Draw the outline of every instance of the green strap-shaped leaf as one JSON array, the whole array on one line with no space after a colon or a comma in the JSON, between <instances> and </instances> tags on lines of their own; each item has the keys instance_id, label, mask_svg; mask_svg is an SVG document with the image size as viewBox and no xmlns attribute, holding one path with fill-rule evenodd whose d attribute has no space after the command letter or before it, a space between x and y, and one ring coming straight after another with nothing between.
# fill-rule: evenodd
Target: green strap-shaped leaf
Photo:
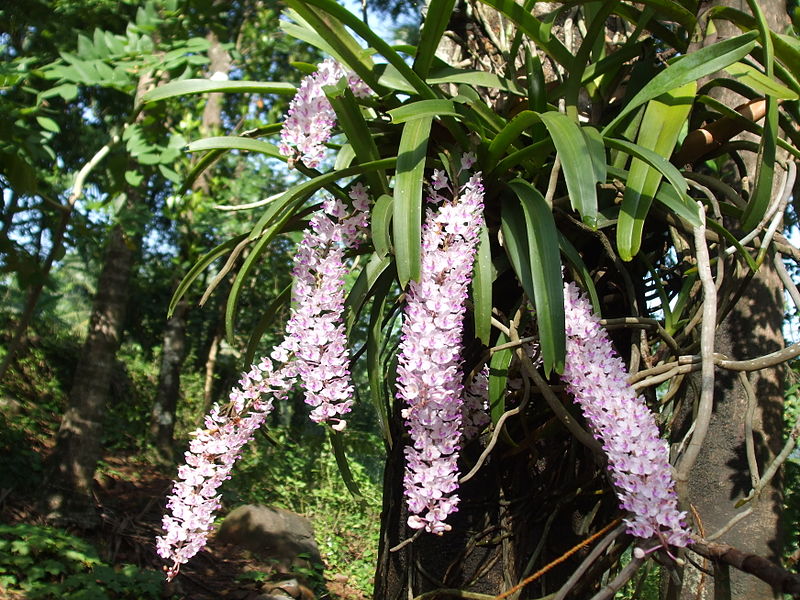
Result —
<instances>
[{"instance_id":1,"label":"green strap-shaped leaf","mask_svg":"<svg viewBox=\"0 0 800 600\"><path fill-rule=\"evenodd\" d=\"M345 324L348 337L369 297L374 294L374 287L377 281L387 269L391 263L390 257L381 257L376 254L372 254L362 268L345 301Z\"/></svg>"},{"instance_id":2,"label":"green strap-shaped leaf","mask_svg":"<svg viewBox=\"0 0 800 600\"><path fill-rule=\"evenodd\" d=\"M243 361L244 368L253 363L255 354L262 336L269 328L274 326L276 315L281 308L289 303L291 297L292 285L288 284L279 295L272 300L267 308L262 315L250 334Z\"/></svg>"},{"instance_id":3,"label":"green strap-shaped leaf","mask_svg":"<svg viewBox=\"0 0 800 600\"><path fill-rule=\"evenodd\" d=\"M357 158L360 163L368 163L379 159L380 157L377 147L359 107L346 80L342 79L337 85L328 87L325 91L331 105L336 113L338 125L345 135ZM385 172L379 171L374 171L365 175L374 195L389 194L389 188Z\"/></svg>"},{"instance_id":4,"label":"green strap-shaped leaf","mask_svg":"<svg viewBox=\"0 0 800 600\"><path fill-rule=\"evenodd\" d=\"M487 171L492 171L509 146L515 143L525 131L535 124L541 122L540 115L534 111L524 110L517 115L503 127L501 131L493 138L487 150L486 165L487 163Z\"/></svg>"},{"instance_id":5,"label":"green strap-shaped leaf","mask_svg":"<svg viewBox=\"0 0 800 600\"><path fill-rule=\"evenodd\" d=\"M428 4L414 62L413 69L422 79L426 79L442 36L452 16L455 0L431 0Z\"/></svg>"},{"instance_id":6,"label":"green strap-shaped leaf","mask_svg":"<svg viewBox=\"0 0 800 600\"><path fill-rule=\"evenodd\" d=\"M249 237L252 241L260 236L264 228L271 223L275 218L289 207L297 205L322 188L336 182L337 180L378 170L391 168L396 164L397 158L392 157L323 174L293 186L268 206L251 231Z\"/></svg>"},{"instance_id":7,"label":"green strap-shaped leaf","mask_svg":"<svg viewBox=\"0 0 800 600\"><path fill-rule=\"evenodd\" d=\"M384 334L383 325L385 310L390 289L395 276L394 269L389 268L383 272L375 284L375 291L373 304L370 312L369 325L367 337L367 363L370 398L375 409L380 429L387 444L391 449L392 443L391 429L389 425L389 406L391 394L388 392L386 379L383 366L382 355L388 340Z\"/></svg>"},{"instance_id":8,"label":"green strap-shaped leaf","mask_svg":"<svg viewBox=\"0 0 800 600\"><path fill-rule=\"evenodd\" d=\"M599 131L595 128L591 126L584 126L580 128L584 137L593 169L595 182L601 183L606 181L608 167L604 141Z\"/></svg>"},{"instance_id":9,"label":"green strap-shaped leaf","mask_svg":"<svg viewBox=\"0 0 800 600\"><path fill-rule=\"evenodd\" d=\"M578 124L567 116L561 113L551 111L541 114L540 118L547 128L551 136L561 162L561 168L564 174L571 205L581 215L583 222L592 227L596 227L597 219L597 196L595 172L594 166L596 159L590 158L594 144L591 149Z\"/></svg>"},{"instance_id":10,"label":"green strap-shaped leaf","mask_svg":"<svg viewBox=\"0 0 800 600\"><path fill-rule=\"evenodd\" d=\"M234 340L234 328L236 312L239 297L243 286L250 272L255 265L257 260L266 249L268 245L273 239L275 234L271 233L261 237L254 245L244 261L235 278L228 296L224 320L227 340L232 344Z\"/></svg>"},{"instance_id":11,"label":"green strap-shaped leaf","mask_svg":"<svg viewBox=\"0 0 800 600\"><path fill-rule=\"evenodd\" d=\"M791 66L800 64L800 43L796 37L771 31L770 36L776 58L784 65ZM706 14L709 19L722 19L729 20L743 30L753 30L759 27L758 20L746 12L727 6L713 6ZM796 92L800 93L800 84L791 69L784 69L780 62L773 65L783 81Z\"/></svg>"},{"instance_id":12,"label":"green strap-shaped leaf","mask_svg":"<svg viewBox=\"0 0 800 600\"><path fill-rule=\"evenodd\" d=\"M727 67L726 70L733 78L754 90L764 96L773 96L778 99L789 100L797 100L800 96L794 91L762 73L756 68L741 62L737 62Z\"/></svg>"},{"instance_id":13,"label":"green strap-shaped leaf","mask_svg":"<svg viewBox=\"0 0 800 600\"><path fill-rule=\"evenodd\" d=\"M348 459L346 455L342 434L329 428L329 437L337 465L343 481L346 487L354 499L358 502L363 501L363 496L350 468Z\"/></svg>"},{"instance_id":14,"label":"green strap-shaped leaf","mask_svg":"<svg viewBox=\"0 0 800 600\"><path fill-rule=\"evenodd\" d=\"M493 267L491 257L490 241L487 226L483 224L480 231L480 236L474 266L474 274L472 282L473 309L475 333L475 337L481 341L485 346L489 346L491 333L492 289L493 279Z\"/></svg>"},{"instance_id":15,"label":"green strap-shaped leaf","mask_svg":"<svg viewBox=\"0 0 800 600\"><path fill-rule=\"evenodd\" d=\"M263 153L273 157L285 160L275 145L261 140L246 137L230 136L218 136L201 139L191 142L187 147L187 151L192 152L214 150L240 150Z\"/></svg>"},{"instance_id":16,"label":"green strap-shaped leaf","mask_svg":"<svg viewBox=\"0 0 800 600\"><path fill-rule=\"evenodd\" d=\"M409 280L419 279L423 180L426 155L432 121L430 115L405 122L398 152L394 194L393 225L395 252L398 275L401 285L404 289Z\"/></svg>"},{"instance_id":17,"label":"green strap-shaped leaf","mask_svg":"<svg viewBox=\"0 0 800 600\"><path fill-rule=\"evenodd\" d=\"M528 160L533 160L539 164L543 163L546 158L553 149L553 143L551 138L545 137L546 138L509 154L498 163L494 169L494 172L503 173Z\"/></svg>"},{"instance_id":18,"label":"green strap-shaped leaf","mask_svg":"<svg viewBox=\"0 0 800 600\"><path fill-rule=\"evenodd\" d=\"M141 103L148 103L178 96L214 92L241 93L248 92L264 94L294 95L297 89L293 84L281 82L222 81L214 81L206 79L185 79L164 84L153 89L143 95L141 99Z\"/></svg>"},{"instance_id":19,"label":"green strap-shaped leaf","mask_svg":"<svg viewBox=\"0 0 800 600\"><path fill-rule=\"evenodd\" d=\"M196 161L189 172L184 179L178 192L179 196L184 194L188 190L192 188L192 186L199 176L227 151L223 149L219 149L217 150L209 151Z\"/></svg>"},{"instance_id":20,"label":"green strap-shaped leaf","mask_svg":"<svg viewBox=\"0 0 800 600\"><path fill-rule=\"evenodd\" d=\"M370 221L371 237L375 251L377 255L383 257L390 253L392 247L391 243L390 230L393 215L394 199L391 195L382 195L376 201L372 208Z\"/></svg>"},{"instance_id":21,"label":"green strap-shaped leaf","mask_svg":"<svg viewBox=\"0 0 800 600\"><path fill-rule=\"evenodd\" d=\"M777 101L774 97L768 96L767 101L766 115L763 134L759 146L756 176L753 191L742 216L742 229L748 232L754 229L765 215L772 199L772 189L775 167L778 131L778 110Z\"/></svg>"},{"instance_id":22,"label":"green strap-shaped leaf","mask_svg":"<svg viewBox=\"0 0 800 600\"><path fill-rule=\"evenodd\" d=\"M693 81L648 103L637 138L637 145L641 148L637 153L643 158L633 157L631 164L619 216L616 235L618 249L621 259L628 261L639 251L645 219L661 183L662 173L668 173L672 184L680 194L684 194L688 186L682 176L663 162L657 160L654 155L667 158L672 154L680 133L687 119L693 103L697 84ZM624 145L630 149L630 144L618 144L617 148Z\"/></svg>"},{"instance_id":23,"label":"green strap-shaped leaf","mask_svg":"<svg viewBox=\"0 0 800 600\"><path fill-rule=\"evenodd\" d=\"M750 232L756 227L764 216L771 202L776 156L778 132L778 112L777 99L770 94L767 98L766 114L763 134L760 141L755 182L752 194L744 211L741 222L743 230ZM756 19L757 25L763 48L766 73L766 77L771 79L774 72L774 55L772 39L765 15L755 0L748 0L748 4Z\"/></svg>"},{"instance_id":24,"label":"green strap-shaped leaf","mask_svg":"<svg viewBox=\"0 0 800 600\"><path fill-rule=\"evenodd\" d=\"M586 290L589 295L595 313L600 316L602 313L599 299L591 273L577 250L571 242L563 234L559 233L559 245L561 252L573 268L578 275L582 284L582 288Z\"/></svg>"},{"instance_id":25,"label":"green strap-shaped leaf","mask_svg":"<svg viewBox=\"0 0 800 600\"><path fill-rule=\"evenodd\" d=\"M649 101L661 95L723 69L744 57L755 47L758 32L750 32L714 44L680 57L659 73L630 100L615 119L605 127L602 133L605 137L632 111Z\"/></svg>"},{"instance_id":26,"label":"green strap-shaped leaf","mask_svg":"<svg viewBox=\"0 0 800 600\"><path fill-rule=\"evenodd\" d=\"M685 194L680 194L672 184L662 183L656 195L656 200L678 216L686 221L692 226L698 226L702 223L700 219L700 208L695 200Z\"/></svg>"},{"instance_id":27,"label":"green strap-shaped leaf","mask_svg":"<svg viewBox=\"0 0 800 600\"><path fill-rule=\"evenodd\" d=\"M348 68L353 71L369 86L374 90L378 91L378 83L373 70L373 62L369 53L364 50L359 43L346 28L342 19L335 16L317 3L304 0L287 0L287 4L302 19L302 23L318 34L331 48L335 57ZM337 5L338 9L353 17L345 8Z\"/></svg>"},{"instance_id":28,"label":"green strap-shaped leaf","mask_svg":"<svg viewBox=\"0 0 800 600\"><path fill-rule=\"evenodd\" d=\"M524 93L515 82L509 79L501 77L493 73L478 70L466 69L460 69L445 65L443 62L436 59L436 62L430 74L426 79L429 84L434 85L447 84L451 83L456 84L464 84L506 91L516 95L524 95Z\"/></svg>"},{"instance_id":29,"label":"green strap-shaped leaf","mask_svg":"<svg viewBox=\"0 0 800 600\"><path fill-rule=\"evenodd\" d=\"M286 9L283 14L293 21L289 21L282 19L279 22L279 27L284 33L298 40L303 41L314 47L320 49L325 56L330 56L341 63L345 62L333 46L326 41L325 38L316 31L297 13L290 9ZM311 65L310 69L303 63L291 63L299 71L307 75L316 71L316 65Z\"/></svg>"},{"instance_id":30,"label":"green strap-shaped leaf","mask_svg":"<svg viewBox=\"0 0 800 600\"><path fill-rule=\"evenodd\" d=\"M224 242L218 245L198 260L185 275L177 287L170 301L168 309L168 317L172 316L177 305L192 284L203 271L216 260L230 251L245 239L246 235L241 235Z\"/></svg>"},{"instance_id":31,"label":"green strap-shaped leaf","mask_svg":"<svg viewBox=\"0 0 800 600\"><path fill-rule=\"evenodd\" d=\"M694 31L696 23L696 18L694 14L679 3L673 0L642 0L640 4L653 8L659 16L661 18L666 21L674 21L678 23L683 27L685 31Z\"/></svg>"},{"instance_id":32,"label":"green strap-shaped leaf","mask_svg":"<svg viewBox=\"0 0 800 600\"><path fill-rule=\"evenodd\" d=\"M494 110L485 103L480 95L473 89L469 86L463 84L458 87L458 94L463 97L465 101L490 129L494 133L500 132L507 122Z\"/></svg>"},{"instance_id":33,"label":"green strap-shaped leaf","mask_svg":"<svg viewBox=\"0 0 800 600\"><path fill-rule=\"evenodd\" d=\"M413 119L418 119L424 117L433 118L446 115L459 118L462 116L456 111L455 104L452 100L440 99L435 99L431 100L423 100L412 102L391 110L387 113L391 118L393 123L398 124L404 123Z\"/></svg>"},{"instance_id":34,"label":"green strap-shaped leaf","mask_svg":"<svg viewBox=\"0 0 800 600\"><path fill-rule=\"evenodd\" d=\"M503 203L501 218L505 246L513 267L528 297L534 300L545 372L548 376L554 368L559 373L563 371L566 349L564 318L563 287L559 249L559 239L552 213L540 192L530 184L520 179L515 179L508 184L517 196L519 202L508 199Z\"/></svg>"},{"instance_id":35,"label":"green strap-shaped leaf","mask_svg":"<svg viewBox=\"0 0 800 600\"><path fill-rule=\"evenodd\" d=\"M528 106L532 111L543 112L547 110L547 92L546 81L540 57L532 52L526 44L525 53L526 69L528 73L527 81L528 87Z\"/></svg>"},{"instance_id":36,"label":"green strap-shaped leaf","mask_svg":"<svg viewBox=\"0 0 800 600\"><path fill-rule=\"evenodd\" d=\"M488 390L488 398L490 414L492 422L495 426L505 411L505 393L507 385L508 375L508 369L513 356L513 349L504 349L493 353L491 357L489 365ZM497 345L502 345L509 342L508 337L501 333L498 338Z\"/></svg>"}]
</instances>

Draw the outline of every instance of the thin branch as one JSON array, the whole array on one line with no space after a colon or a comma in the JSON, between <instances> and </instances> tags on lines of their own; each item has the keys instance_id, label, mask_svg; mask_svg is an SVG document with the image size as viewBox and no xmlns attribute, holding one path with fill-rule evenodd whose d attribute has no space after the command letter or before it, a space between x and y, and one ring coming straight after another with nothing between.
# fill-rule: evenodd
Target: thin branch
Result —
<instances>
[{"instance_id":1,"label":"thin branch","mask_svg":"<svg viewBox=\"0 0 800 600\"><path fill-rule=\"evenodd\" d=\"M788 272L783 262L782 254L778 252L774 255L773 262L775 269L785 288L792 300L797 310L800 311L800 292Z\"/></svg>"},{"instance_id":2,"label":"thin branch","mask_svg":"<svg viewBox=\"0 0 800 600\"><path fill-rule=\"evenodd\" d=\"M758 465L755 453L755 447L753 435L753 423L756 407L756 402L755 393L746 372L738 372L738 376L744 390L747 404L744 428L746 456L750 473L751 485L753 489L758 488L760 477Z\"/></svg>"},{"instance_id":3,"label":"thin branch","mask_svg":"<svg viewBox=\"0 0 800 600\"><path fill-rule=\"evenodd\" d=\"M389 549L389 552L396 552L400 550L406 546L412 543L421 536L423 530L419 529L415 534L399 543L393 547Z\"/></svg>"},{"instance_id":4,"label":"thin branch","mask_svg":"<svg viewBox=\"0 0 800 600\"><path fill-rule=\"evenodd\" d=\"M729 360L721 354L715 354L715 364L719 367L734 371L755 371L779 365L800 355L800 343L795 343L779 351L777 351L755 358L747 360Z\"/></svg>"},{"instance_id":5,"label":"thin branch","mask_svg":"<svg viewBox=\"0 0 800 600\"><path fill-rule=\"evenodd\" d=\"M598 593L593 596L591 600L607 600L614 597L617 591L623 587L636 573L644 561L634 557L619 573L613 580L601 589Z\"/></svg>"},{"instance_id":6,"label":"thin branch","mask_svg":"<svg viewBox=\"0 0 800 600\"><path fill-rule=\"evenodd\" d=\"M745 510L737 513L724 525L713 534L706 538L707 541L712 541L719 538L724 535L729 531L737 524L744 519L751 515L753 511L753 507L749 507Z\"/></svg>"},{"instance_id":7,"label":"thin branch","mask_svg":"<svg viewBox=\"0 0 800 600\"><path fill-rule=\"evenodd\" d=\"M688 481L688 477L698 457L709 428L713 410L714 374L714 339L716 327L716 289L710 267L710 262L705 234L705 214L701 207L701 224L694 228L695 247L698 271L703 291L703 316L701 328L701 388L695 423L695 430L680 461L676 470L676 480L679 496L683 496Z\"/></svg>"},{"instance_id":8,"label":"thin branch","mask_svg":"<svg viewBox=\"0 0 800 600\"><path fill-rule=\"evenodd\" d=\"M792 573L761 556L744 552L728 545L700 540L690 546L691 550L702 556L719 563L727 564L752 575L767 583L779 591L796 596L800 595L800 575Z\"/></svg>"},{"instance_id":9,"label":"thin branch","mask_svg":"<svg viewBox=\"0 0 800 600\"><path fill-rule=\"evenodd\" d=\"M551 171L545 198L546 205L552 209L554 196L556 191L558 179L561 169L561 164L559 155L557 154L554 161L553 167Z\"/></svg>"},{"instance_id":10,"label":"thin branch","mask_svg":"<svg viewBox=\"0 0 800 600\"><path fill-rule=\"evenodd\" d=\"M553 600L563 600L589 568L614 541L625 531L626 524L620 524L606 535L606 536L586 557L557 592Z\"/></svg>"}]
</instances>

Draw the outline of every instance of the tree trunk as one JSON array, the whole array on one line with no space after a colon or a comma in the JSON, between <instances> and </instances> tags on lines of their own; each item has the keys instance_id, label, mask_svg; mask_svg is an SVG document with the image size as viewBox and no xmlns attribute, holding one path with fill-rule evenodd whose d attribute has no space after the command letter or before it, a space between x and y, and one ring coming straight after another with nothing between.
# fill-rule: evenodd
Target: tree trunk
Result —
<instances>
[{"instance_id":1,"label":"tree trunk","mask_svg":"<svg viewBox=\"0 0 800 600\"><path fill-rule=\"evenodd\" d=\"M167 321L162 346L162 357L156 394L151 421L151 434L159 460L167 464L174 462L174 452L173 441L178 400L180 395L180 373L186 351L186 315L189 303L184 299L177 305L173 314Z\"/></svg>"},{"instance_id":2,"label":"tree trunk","mask_svg":"<svg viewBox=\"0 0 800 600\"><path fill-rule=\"evenodd\" d=\"M135 256L135 247L120 225L112 228L105 261L98 282L88 334L76 370L68 407L63 417L56 439L56 445L50 459L44 499L44 506L50 519L61 520L88 527L98 524L92 493L92 483L97 461L101 454L102 424L112 376L116 352L119 345L128 297L128 284Z\"/></svg>"},{"instance_id":3,"label":"tree trunk","mask_svg":"<svg viewBox=\"0 0 800 600\"><path fill-rule=\"evenodd\" d=\"M748 374L751 396L737 373L718 369L716 373L713 412L702 450L686 481L688 508L695 514L694 527L705 536L712 535L744 511L753 511L716 541L779 563L782 549L781 517L783 502L781 477L776 477L760 496L738 509L736 503L747 495L752 487L746 449L747 423L751 420L756 461L760 474L780 450L782 444L785 367L777 367ZM715 350L734 360L751 358L783 348L782 326L784 315L783 287L770 261L766 260L728 316L716 327ZM730 598L781 598L767 584L752 576L735 569L728 574L694 554L697 563L713 571L714 576L705 574L690 563L684 568L682 585L671 582L667 597L689 600L710 600L728 592ZM773 31L783 31L789 22L784 3L778 0L766 0L759 3ZM739 30L726 21L715 23L716 36L702 43L706 44L739 34ZM733 108L747 100L727 88L715 95L721 102ZM750 187L755 179L757 156L752 153L743 155ZM710 3L729 6L750 13L746 0L729 0ZM681 432L686 432L692 414L684 414ZM776 169L776 189L780 182L782 170ZM735 187L742 187L742 181L729 181ZM690 401L694 396L690 387L687 394ZM749 139L758 141L752 134L743 134Z\"/></svg>"},{"instance_id":4,"label":"tree trunk","mask_svg":"<svg viewBox=\"0 0 800 600\"><path fill-rule=\"evenodd\" d=\"M180 393L180 373L186 352L186 337L188 302L184 299L179 303L174 312L167 320L162 347L162 360L156 397L151 417L151 436L155 445L159 460L165 463L172 463L174 459L174 433L177 409ZM222 93L211 93L207 99L203 114L201 128L201 136L206 137L214 134L220 128L223 97ZM209 42L209 71L211 75L219 73L227 74L231 66L231 58L214 32L209 32L206 38ZM181 245L181 254L182 262L190 264L193 260L193 251L194 243L192 227L193 215L189 209L182 220L183 239ZM208 196L210 190L210 170L204 170L192 185L193 192Z\"/></svg>"},{"instance_id":5,"label":"tree trunk","mask_svg":"<svg viewBox=\"0 0 800 600\"><path fill-rule=\"evenodd\" d=\"M215 332L211 342L205 363L204 392L204 413L209 411L213 402L214 384L214 376L219 348L223 335L218 326L215 326Z\"/></svg>"},{"instance_id":6,"label":"tree trunk","mask_svg":"<svg viewBox=\"0 0 800 600\"><path fill-rule=\"evenodd\" d=\"M125 223L134 209L141 203L141 197L135 188L127 187L124 207L119 216L120 222L111 228L105 261L99 278L86 340L77 366L67 409L62 419L53 452L50 456L44 494L41 501L43 510L51 520L72 522L88 528L99 523L92 495L92 483L97 462L102 450L102 422L105 414L116 354L121 338L127 304L129 283L137 252L138 240L126 230ZM154 82L151 71L141 75L137 83L134 106ZM144 117L141 112L136 121L140 123Z\"/></svg>"}]
</instances>

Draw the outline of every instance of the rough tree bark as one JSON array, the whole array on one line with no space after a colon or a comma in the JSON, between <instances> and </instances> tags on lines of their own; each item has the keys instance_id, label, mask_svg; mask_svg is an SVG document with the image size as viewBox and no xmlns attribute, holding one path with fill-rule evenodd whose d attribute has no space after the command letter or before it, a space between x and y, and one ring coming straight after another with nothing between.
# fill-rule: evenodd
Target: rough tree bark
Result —
<instances>
[{"instance_id":1,"label":"rough tree bark","mask_svg":"<svg viewBox=\"0 0 800 600\"><path fill-rule=\"evenodd\" d=\"M752 407L752 425L757 462L761 473L782 447L784 383L784 367L779 367L752 373L748 376L753 394L751 398L737 373L717 369L713 413L703 449L686 482L688 507L694 514L695 528L711 536L741 512L752 510L750 514L717 540L745 552L757 554L779 564L782 548L781 512L783 504L781 479L777 476L758 498L739 508L734 504L747 495L751 487L745 441L748 410ZM751 358L777 350L784 346L782 331L784 312L783 286L768 259L761 267L727 317L716 327L715 350L735 360ZM728 574L708 561L689 552L698 564L711 568L715 576L704 574L690 562L683 571L683 585L678 585L672 580L667 597L696 600L712 599L729 587L730 597L760 599L783 597L758 579L735 569ZM790 21L782 0L762 0L759 4L774 31L783 31ZM714 35L702 43L708 43L741 33L728 22L715 22ZM746 0L728 0L702 4L701 12L715 5L729 6L750 13ZM716 95L726 106L735 107L747 100L728 89ZM750 185L755 180L757 155L744 153L743 157ZM686 432L692 414L686 413L680 432ZM776 168L776 189L780 183L782 169ZM732 185L742 188L742 181L731 181ZM692 390L687 389L688 399L693 397Z\"/></svg>"},{"instance_id":2,"label":"rough tree bark","mask_svg":"<svg viewBox=\"0 0 800 600\"><path fill-rule=\"evenodd\" d=\"M108 399L116 354L120 343L127 305L129 281L137 254L138 233L131 235L124 226L129 213L141 202L138 190L129 186L126 190L126 197L120 220L111 230L105 259L99 279L87 336L76 370L67 408L61 423L53 452L49 457L41 507L50 520L72 522L88 528L99 523L92 494L92 483L97 463L102 451L102 423ZM153 84L152 74L148 72L141 75L137 83L136 99L140 98Z\"/></svg>"},{"instance_id":3,"label":"rough tree bark","mask_svg":"<svg viewBox=\"0 0 800 600\"><path fill-rule=\"evenodd\" d=\"M152 412L150 431L159 460L167 464L174 462L173 440L176 418L176 411L180 393L180 373L186 352L186 314L188 310L188 303L183 299L176 307L172 315L167 321L163 337L161 362L155 400Z\"/></svg>"},{"instance_id":4,"label":"rough tree bark","mask_svg":"<svg viewBox=\"0 0 800 600\"><path fill-rule=\"evenodd\" d=\"M49 460L46 487L43 501L49 519L69 522L91 528L98 523L92 492L92 483L97 462L101 454L102 428L117 349L119 345L128 297L128 284L136 253L135 245L118 224L112 229L105 260L98 282L88 334L77 366L67 408L58 431L55 448Z\"/></svg>"}]
</instances>

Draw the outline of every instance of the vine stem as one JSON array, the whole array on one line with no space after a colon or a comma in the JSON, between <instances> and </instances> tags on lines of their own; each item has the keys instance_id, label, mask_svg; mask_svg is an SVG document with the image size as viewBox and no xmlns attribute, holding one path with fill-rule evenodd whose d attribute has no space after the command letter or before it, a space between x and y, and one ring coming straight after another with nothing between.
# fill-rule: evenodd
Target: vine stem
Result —
<instances>
[{"instance_id":1,"label":"vine stem","mask_svg":"<svg viewBox=\"0 0 800 600\"><path fill-rule=\"evenodd\" d=\"M616 519L594 534L574 546L562 555L539 570L530 576L524 579L508 590L496 596L492 597L492 600L504 600L540 577L559 564L566 560L581 549L587 546L611 530L620 525L620 519Z\"/></svg>"},{"instance_id":2,"label":"vine stem","mask_svg":"<svg viewBox=\"0 0 800 600\"><path fill-rule=\"evenodd\" d=\"M705 213L700 203L701 224L694 228L695 249L699 276L702 285L703 295L702 321L700 341L701 345L701 388L695 423L695 430L677 467L675 477L679 497L684 497L690 473L699 455L710 425L713 409L713 397L715 377L714 340L716 325L716 289L710 267L710 261L705 234Z\"/></svg>"}]
</instances>

